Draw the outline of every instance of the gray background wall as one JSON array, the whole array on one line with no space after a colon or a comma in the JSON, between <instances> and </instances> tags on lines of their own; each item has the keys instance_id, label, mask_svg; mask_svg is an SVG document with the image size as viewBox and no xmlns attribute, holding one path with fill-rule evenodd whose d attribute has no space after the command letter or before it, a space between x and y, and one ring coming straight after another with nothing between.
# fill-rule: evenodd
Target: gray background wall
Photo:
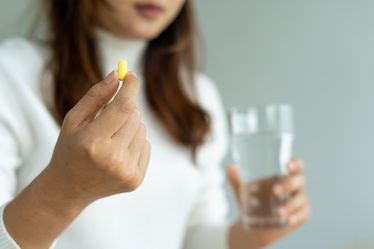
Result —
<instances>
[{"instance_id":1,"label":"gray background wall","mask_svg":"<svg viewBox=\"0 0 374 249\"><path fill-rule=\"evenodd\" d=\"M374 240L374 158L374 148L372 143L374 123L374 0L245 0L227 1L205 0L197 2L200 18L205 34L208 51L207 56L207 72L217 82L227 107L237 104L262 104L276 102L288 102L294 106L296 117L296 133L297 137L295 154L304 158L308 164L305 173L308 180L307 190L313 210L311 221L292 235L273 247L282 249L291 248L313 249L320 248L334 248L340 245L364 244Z\"/></svg>"},{"instance_id":2,"label":"gray background wall","mask_svg":"<svg viewBox=\"0 0 374 249\"><path fill-rule=\"evenodd\" d=\"M270 248L281 249L297 248L308 249L329 249L347 245L369 244L374 241L374 151L373 147L374 105L374 15L374 1L370 0L237 0L233 1L201 0L196 2L199 19L203 29L207 48L207 72L217 83L227 107L238 104L260 104L286 102L294 106L296 115L297 137L295 154L305 159L308 166L305 171L308 181L307 190L313 210L312 220L290 236ZM0 5L0 39L14 34L23 35L27 31L29 16L31 0L1 0ZM232 215L236 214L234 203Z\"/></svg>"}]
</instances>

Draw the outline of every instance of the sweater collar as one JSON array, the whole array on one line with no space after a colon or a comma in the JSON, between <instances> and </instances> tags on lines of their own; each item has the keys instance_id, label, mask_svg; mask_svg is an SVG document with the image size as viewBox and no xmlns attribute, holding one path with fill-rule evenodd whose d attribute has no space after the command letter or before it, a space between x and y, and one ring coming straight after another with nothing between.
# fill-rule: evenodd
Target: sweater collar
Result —
<instances>
[{"instance_id":1,"label":"sweater collar","mask_svg":"<svg viewBox=\"0 0 374 249\"><path fill-rule=\"evenodd\" d=\"M130 39L118 36L108 31L98 27L96 27L95 30L99 55L99 60L101 60L101 64L103 71L104 75L108 74L108 73L117 68L117 64L120 59L125 59L128 63L128 71L135 71L138 75L142 74L141 67L140 63L148 42L147 40L139 39Z\"/></svg>"}]
</instances>

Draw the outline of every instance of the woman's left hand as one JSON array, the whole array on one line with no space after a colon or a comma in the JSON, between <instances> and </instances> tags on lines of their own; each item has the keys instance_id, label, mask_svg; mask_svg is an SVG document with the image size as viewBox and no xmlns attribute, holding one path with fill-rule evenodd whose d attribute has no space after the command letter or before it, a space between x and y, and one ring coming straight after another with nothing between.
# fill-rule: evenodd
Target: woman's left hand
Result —
<instances>
[{"instance_id":1,"label":"woman's left hand","mask_svg":"<svg viewBox=\"0 0 374 249\"><path fill-rule=\"evenodd\" d=\"M271 229L254 229L244 230L242 226L241 221L237 221L231 228L229 239L230 249L253 249L261 248L285 236L291 232L296 228L307 221L310 215L310 208L306 193L302 190L306 183L305 177L301 174L304 167L304 162L297 158L293 158L287 165L289 176L281 179L273 185L273 193L276 197L280 197L288 195L292 196L287 202L280 204L277 208L277 213L279 217L285 217L289 225L287 228ZM240 208L240 196L239 191L240 187L239 172L235 165L228 165L227 170L227 176L235 194L237 200Z\"/></svg>"}]
</instances>

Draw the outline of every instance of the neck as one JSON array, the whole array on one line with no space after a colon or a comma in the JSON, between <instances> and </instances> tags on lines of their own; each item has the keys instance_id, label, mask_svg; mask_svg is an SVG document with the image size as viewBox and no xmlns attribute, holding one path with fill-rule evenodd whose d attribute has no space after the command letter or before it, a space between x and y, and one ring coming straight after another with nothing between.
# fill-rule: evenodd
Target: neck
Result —
<instances>
[{"instance_id":1,"label":"neck","mask_svg":"<svg viewBox=\"0 0 374 249\"><path fill-rule=\"evenodd\" d=\"M101 67L105 75L117 67L117 64L120 59L126 59L128 63L128 71L134 71L138 74L142 74L141 66L140 64L145 50L147 45L147 40L139 39L130 39L118 36L114 34L109 31L97 27L95 31L98 47L99 57L101 60Z\"/></svg>"}]
</instances>

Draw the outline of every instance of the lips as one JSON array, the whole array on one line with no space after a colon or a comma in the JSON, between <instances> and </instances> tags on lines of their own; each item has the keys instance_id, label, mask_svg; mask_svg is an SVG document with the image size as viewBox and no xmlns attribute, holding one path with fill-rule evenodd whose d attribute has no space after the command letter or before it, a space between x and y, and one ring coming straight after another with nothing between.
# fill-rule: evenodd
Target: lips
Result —
<instances>
[{"instance_id":1,"label":"lips","mask_svg":"<svg viewBox=\"0 0 374 249\"><path fill-rule=\"evenodd\" d=\"M140 4L136 5L137 10L144 16L144 17L154 19L152 18L156 18L163 12L163 8L160 5L154 4Z\"/></svg>"}]
</instances>

